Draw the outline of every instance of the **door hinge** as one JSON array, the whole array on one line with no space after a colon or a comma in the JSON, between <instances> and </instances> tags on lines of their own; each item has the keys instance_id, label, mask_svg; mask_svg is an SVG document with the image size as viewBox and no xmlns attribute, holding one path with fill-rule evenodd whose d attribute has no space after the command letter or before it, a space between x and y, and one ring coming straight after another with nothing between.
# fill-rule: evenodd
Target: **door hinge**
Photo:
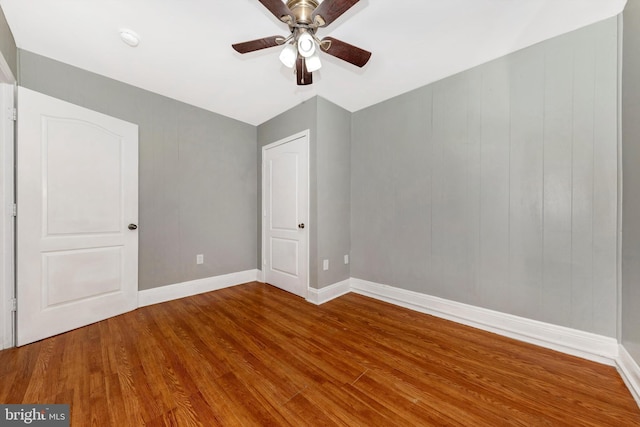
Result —
<instances>
[{"instance_id":1,"label":"door hinge","mask_svg":"<svg viewBox=\"0 0 640 427\"><path fill-rule=\"evenodd\" d=\"M9 119L15 121L17 120L17 109L15 108L10 108L9 111Z\"/></svg>"},{"instance_id":2,"label":"door hinge","mask_svg":"<svg viewBox=\"0 0 640 427\"><path fill-rule=\"evenodd\" d=\"M11 310L12 312L16 312L17 310L17 300L16 298L12 298L11 301Z\"/></svg>"},{"instance_id":3,"label":"door hinge","mask_svg":"<svg viewBox=\"0 0 640 427\"><path fill-rule=\"evenodd\" d=\"M12 213L13 217L17 217L17 204L14 203L12 209Z\"/></svg>"}]
</instances>

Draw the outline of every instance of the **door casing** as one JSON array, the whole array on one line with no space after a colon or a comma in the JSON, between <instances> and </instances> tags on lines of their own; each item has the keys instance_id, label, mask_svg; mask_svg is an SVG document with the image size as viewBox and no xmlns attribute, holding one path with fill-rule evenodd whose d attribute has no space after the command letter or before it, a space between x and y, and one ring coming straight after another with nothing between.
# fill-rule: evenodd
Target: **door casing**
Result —
<instances>
[{"instance_id":1,"label":"door casing","mask_svg":"<svg viewBox=\"0 0 640 427\"><path fill-rule=\"evenodd\" d=\"M0 118L1 122L0 127L0 279L0 350L15 346L15 313L13 309L13 299L15 295L15 256L14 252L15 244L15 223L12 211L15 200L14 195L14 170L15 155L14 118L13 114L15 103L16 79L4 55L0 51Z\"/></svg>"},{"instance_id":2,"label":"door casing","mask_svg":"<svg viewBox=\"0 0 640 427\"><path fill-rule=\"evenodd\" d=\"M15 256L14 252L15 246L15 219L12 212L14 203L14 122L13 117L15 88L13 84L9 84L0 71L0 198L1 202L0 211L0 350L15 346L15 313L13 305L13 300L15 296Z\"/></svg>"}]
</instances>

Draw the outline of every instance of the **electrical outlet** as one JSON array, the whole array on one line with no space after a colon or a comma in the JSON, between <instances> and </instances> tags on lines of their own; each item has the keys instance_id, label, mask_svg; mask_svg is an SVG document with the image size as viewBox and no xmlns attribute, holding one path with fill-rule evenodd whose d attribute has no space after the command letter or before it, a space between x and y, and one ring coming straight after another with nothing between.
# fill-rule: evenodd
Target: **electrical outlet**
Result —
<instances>
[{"instance_id":1,"label":"electrical outlet","mask_svg":"<svg viewBox=\"0 0 640 427\"><path fill-rule=\"evenodd\" d=\"M350 255L346 254L344 256L344 264L347 265L349 264L349 256Z\"/></svg>"},{"instance_id":2,"label":"electrical outlet","mask_svg":"<svg viewBox=\"0 0 640 427\"><path fill-rule=\"evenodd\" d=\"M198 254L196 257L196 264L203 264L204 262L204 258L203 254Z\"/></svg>"},{"instance_id":3,"label":"electrical outlet","mask_svg":"<svg viewBox=\"0 0 640 427\"><path fill-rule=\"evenodd\" d=\"M323 261L323 270L325 271L329 270L329 261L330 260L326 259L324 260Z\"/></svg>"}]
</instances>

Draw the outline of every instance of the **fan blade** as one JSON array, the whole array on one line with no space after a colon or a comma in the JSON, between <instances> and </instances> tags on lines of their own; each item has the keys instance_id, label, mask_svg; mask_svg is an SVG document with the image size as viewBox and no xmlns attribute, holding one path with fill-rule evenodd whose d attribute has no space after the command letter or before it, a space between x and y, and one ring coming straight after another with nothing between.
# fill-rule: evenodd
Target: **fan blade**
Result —
<instances>
[{"instance_id":1,"label":"fan blade","mask_svg":"<svg viewBox=\"0 0 640 427\"><path fill-rule=\"evenodd\" d=\"M306 68L305 62L303 58L298 58L296 62L296 67L297 85L309 85L313 83L312 77L312 73L309 73Z\"/></svg>"},{"instance_id":2,"label":"fan blade","mask_svg":"<svg viewBox=\"0 0 640 427\"><path fill-rule=\"evenodd\" d=\"M236 51L242 54L276 46L280 45L286 39L281 36L273 36L264 38L231 45ZM280 43L277 42L280 41Z\"/></svg>"},{"instance_id":3,"label":"fan blade","mask_svg":"<svg viewBox=\"0 0 640 427\"><path fill-rule=\"evenodd\" d=\"M312 16L313 21L318 16L322 17L321 27L327 26L339 17L359 1L360 0L323 0L321 4L313 11Z\"/></svg>"},{"instance_id":4,"label":"fan blade","mask_svg":"<svg viewBox=\"0 0 640 427\"><path fill-rule=\"evenodd\" d=\"M369 60L372 54L367 51L337 39L330 37L326 37L321 42L321 46L326 45L326 42L331 42L328 48L321 47L328 54L343 60L359 67L363 67Z\"/></svg>"},{"instance_id":5,"label":"fan blade","mask_svg":"<svg viewBox=\"0 0 640 427\"><path fill-rule=\"evenodd\" d=\"M259 0L270 12L280 20L286 22L290 19L292 22L294 20L294 16L290 9L286 5L282 0ZM283 19L287 15L289 19Z\"/></svg>"}]
</instances>

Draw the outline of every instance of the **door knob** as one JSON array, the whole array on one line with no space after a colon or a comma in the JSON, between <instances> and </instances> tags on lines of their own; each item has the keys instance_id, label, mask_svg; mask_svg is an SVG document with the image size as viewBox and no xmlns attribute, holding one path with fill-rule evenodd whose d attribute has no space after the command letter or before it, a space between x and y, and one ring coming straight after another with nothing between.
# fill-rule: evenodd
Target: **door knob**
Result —
<instances>
[{"instance_id":1,"label":"door knob","mask_svg":"<svg viewBox=\"0 0 640 427\"><path fill-rule=\"evenodd\" d=\"M129 224L128 227L129 230L135 230L139 227L135 224Z\"/></svg>"},{"instance_id":2,"label":"door knob","mask_svg":"<svg viewBox=\"0 0 640 427\"><path fill-rule=\"evenodd\" d=\"M302 223L298 225L298 228L303 229L305 228L305 224L303 223Z\"/></svg>"}]
</instances>

